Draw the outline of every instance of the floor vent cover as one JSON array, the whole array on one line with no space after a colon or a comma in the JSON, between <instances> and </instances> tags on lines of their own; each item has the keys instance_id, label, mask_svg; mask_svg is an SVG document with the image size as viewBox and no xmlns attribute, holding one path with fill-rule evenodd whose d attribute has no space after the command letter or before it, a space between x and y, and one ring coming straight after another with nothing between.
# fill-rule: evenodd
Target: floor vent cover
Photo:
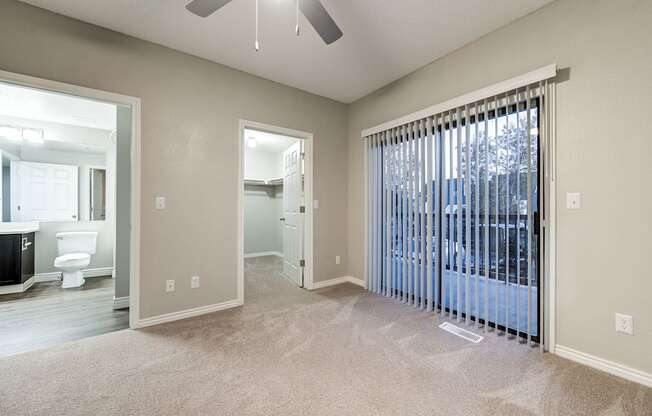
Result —
<instances>
[{"instance_id":1,"label":"floor vent cover","mask_svg":"<svg viewBox=\"0 0 652 416\"><path fill-rule=\"evenodd\" d=\"M438 327L446 331L465 339L474 343L478 343L482 341L484 337L471 332L453 324L448 322L444 322Z\"/></svg>"}]
</instances>

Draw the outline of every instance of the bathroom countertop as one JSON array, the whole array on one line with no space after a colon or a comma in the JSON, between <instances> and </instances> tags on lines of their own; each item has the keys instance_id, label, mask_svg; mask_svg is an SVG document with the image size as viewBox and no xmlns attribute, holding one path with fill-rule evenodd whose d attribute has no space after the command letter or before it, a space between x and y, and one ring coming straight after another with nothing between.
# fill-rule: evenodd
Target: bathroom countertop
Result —
<instances>
[{"instance_id":1,"label":"bathroom countertop","mask_svg":"<svg viewBox=\"0 0 652 416\"><path fill-rule=\"evenodd\" d=\"M0 223L0 235L15 234L22 234L34 232L39 231L40 227L39 222L6 222L4 223Z\"/></svg>"}]
</instances>

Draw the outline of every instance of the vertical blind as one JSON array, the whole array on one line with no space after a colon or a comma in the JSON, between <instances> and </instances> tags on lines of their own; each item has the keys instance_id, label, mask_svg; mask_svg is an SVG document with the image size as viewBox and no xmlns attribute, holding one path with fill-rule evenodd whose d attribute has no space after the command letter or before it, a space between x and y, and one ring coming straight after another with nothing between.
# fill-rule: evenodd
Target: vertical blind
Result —
<instances>
[{"instance_id":1,"label":"vertical blind","mask_svg":"<svg viewBox=\"0 0 652 416\"><path fill-rule=\"evenodd\" d=\"M552 127L547 118L552 82L543 81L438 113L366 137L368 176L368 288L372 291L489 331L514 335L519 339L541 343L541 282L540 257L543 238L539 221L543 198L541 175L547 130Z\"/></svg>"}]
</instances>

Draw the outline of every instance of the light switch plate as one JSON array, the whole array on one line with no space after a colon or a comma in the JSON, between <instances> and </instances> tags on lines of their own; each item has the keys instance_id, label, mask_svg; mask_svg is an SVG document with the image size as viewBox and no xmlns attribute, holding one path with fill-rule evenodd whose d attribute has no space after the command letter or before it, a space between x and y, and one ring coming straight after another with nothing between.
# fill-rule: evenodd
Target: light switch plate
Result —
<instances>
[{"instance_id":1,"label":"light switch plate","mask_svg":"<svg viewBox=\"0 0 652 416\"><path fill-rule=\"evenodd\" d=\"M155 208L158 210L162 210L166 209L166 202L165 197L160 196L155 198Z\"/></svg>"},{"instance_id":2,"label":"light switch plate","mask_svg":"<svg viewBox=\"0 0 652 416\"><path fill-rule=\"evenodd\" d=\"M195 289L200 287L200 280L199 276L192 276L191 279L191 288Z\"/></svg>"},{"instance_id":3,"label":"light switch plate","mask_svg":"<svg viewBox=\"0 0 652 416\"><path fill-rule=\"evenodd\" d=\"M315 210L319 208L319 201L317 200L313 200L313 209L315 209Z\"/></svg>"},{"instance_id":4,"label":"light switch plate","mask_svg":"<svg viewBox=\"0 0 652 416\"><path fill-rule=\"evenodd\" d=\"M567 209L580 209L581 207L581 194L579 193L572 193L570 192L566 194L566 205Z\"/></svg>"},{"instance_id":5,"label":"light switch plate","mask_svg":"<svg viewBox=\"0 0 652 416\"><path fill-rule=\"evenodd\" d=\"M335 261L336 265L340 265L341 263L341 255L340 257L339 255L335 257Z\"/></svg>"},{"instance_id":6,"label":"light switch plate","mask_svg":"<svg viewBox=\"0 0 652 416\"><path fill-rule=\"evenodd\" d=\"M166 292L174 292L175 290L175 280L166 280Z\"/></svg>"}]
</instances>

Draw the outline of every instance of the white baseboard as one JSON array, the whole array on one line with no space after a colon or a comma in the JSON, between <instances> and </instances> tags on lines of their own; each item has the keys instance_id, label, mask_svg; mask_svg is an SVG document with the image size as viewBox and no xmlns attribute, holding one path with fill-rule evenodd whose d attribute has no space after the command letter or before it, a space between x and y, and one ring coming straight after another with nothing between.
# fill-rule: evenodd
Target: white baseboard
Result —
<instances>
[{"instance_id":1,"label":"white baseboard","mask_svg":"<svg viewBox=\"0 0 652 416\"><path fill-rule=\"evenodd\" d=\"M98 277L108 276L112 276L114 269L113 267L103 267L105 268L101 268L87 269L83 270L83 274L85 278Z\"/></svg>"},{"instance_id":2,"label":"white baseboard","mask_svg":"<svg viewBox=\"0 0 652 416\"><path fill-rule=\"evenodd\" d=\"M62 273L60 272L51 272L49 273L43 273L35 274L35 276L34 277L37 283L54 281L58 281L61 280Z\"/></svg>"},{"instance_id":3,"label":"white baseboard","mask_svg":"<svg viewBox=\"0 0 652 416\"><path fill-rule=\"evenodd\" d=\"M179 320L228 309L240 306L242 306L242 302L238 299L235 299L225 302L193 308L171 313L160 315L139 320L132 328L141 328L160 324Z\"/></svg>"},{"instance_id":4,"label":"white baseboard","mask_svg":"<svg viewBox=\"0 0 652 416\"><path fill-rule=\"evenodd\" d=\"M318 282L314 282L310 289L313 290L340 284L345 283L352 283L362 287L366 287L365 282L359 279L355 278L351 276L344 276L335 278L324 281Z\"/></svg>"},{"instance_id":5,"label":"white baseboard","mask_svg":"<svg viewBox=\"0 0 652 416\"><path fill-rule=\"evenodd\" d=\"M113 308L114 310L123 309L129 308L130 304L129 303L129 296L125 296L127 297L117 297L119 298L114 297L113 302Z\"/></svg>"},{"instance_id":6,"label":"white baseboard","mask_svg":"<svg viewBox=\"0 0 652 416\"><path fill-rule=\"evenodd\" d=\"M352 276L348 276L348 282L357 285L366 289L367 287L366 282L363 280Z\"/></svg>"},{"instance_id":7,"label":"white baseboard","mask_svg":"<svg viewBox=\"0 0 652 416\"><path fill-rule=\"evenodd\" d=\"M265 251L267 252L262 252L250 253L244 254L244 258L252 258L270 256L283 257L283 254L279 252L275 251Z\"/></svg>"},{"instance_id":8,"label":"white baseboard","mask_svg":"<svg viewBox=\"0 0 652 416\"><path fill-rule=\"evenodd\" d=\"M83 270L83 274L84 278L88 278L106 276L111 276L114 272L114 267L105 267L103 268L99 268L87 269ZM47 273L39 273L34 276L37 283L44 282L56 281L61 280L62 276L62 272L49 272Z\"/></svg>"},{"instance_id":9,"label":"white baseboard","mask_svg":"<svg viewBox=\"0 0 652 416\"><path fill-rule=\"evenodd\" d=\"M652 387L652 375L636 369L598 357L564 346L557 344L555 347L555 354L559 356L594 368L631 381L644 385L648 387Z\"/></svg>"},{"instance_id":10,"label":"white baseboard","mask_svg":"<svg viewBox=\"0 0 652 416\"><path fill-rule=\"evenodd\" d=\"M24 292L30 288L36 281L35 277L33 276L25 282L20 284L0 286L0 295L9 294L20 293Z\"/></svg>"}]
</instances>

